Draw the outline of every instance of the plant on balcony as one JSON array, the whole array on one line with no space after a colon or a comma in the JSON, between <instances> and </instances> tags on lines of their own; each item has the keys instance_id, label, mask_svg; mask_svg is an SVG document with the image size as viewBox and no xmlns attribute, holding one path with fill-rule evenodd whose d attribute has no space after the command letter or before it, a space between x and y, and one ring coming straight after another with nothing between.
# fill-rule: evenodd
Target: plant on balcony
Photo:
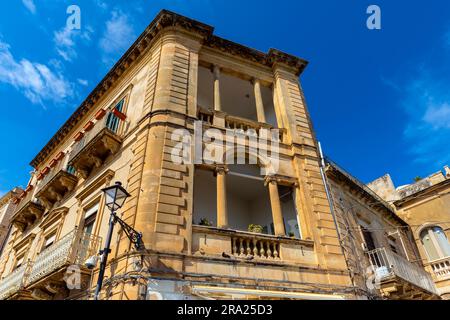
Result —
<instances>
[{"instance_id":1,"label":"plant on balcony","mask_svg":"<svg viewBox=\"0 0 450 320\"><path fill-rule=\"evenodd\" d=\"M294 238L295 236L296 235L292 232L289 232L288 235L289 237Z\"/></svg>"},{"instance_id":2,"label":"plant on balcony","mask_svg":"<svg viewBox=\"0 0 450 320\"><path fill-rule=\"evenodd\" d=\"M255 224L251 224L248 226L248 230L249 232L258 233L262 233L263 231L263 227L260 225Z\"/></svg>"},{"instance_id":3,"label":"plant on balcony","mask_svg":"<svg viewBox=\"0 0 450 320\"><path fill-rule=\"evenodd\" d=\"M199 225L204 226L212 226L212 223L206 218L202 218L200 221Z\"/></svg>"}]
</instances>

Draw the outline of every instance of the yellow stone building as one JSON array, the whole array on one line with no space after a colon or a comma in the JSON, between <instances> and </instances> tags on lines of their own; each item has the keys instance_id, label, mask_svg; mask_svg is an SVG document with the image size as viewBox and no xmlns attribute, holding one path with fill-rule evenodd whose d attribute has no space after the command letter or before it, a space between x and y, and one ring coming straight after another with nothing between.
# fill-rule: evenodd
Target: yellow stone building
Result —
<instances>
[{"instance_id":1,"label":"yellow stone building","mask_svg":"<svg viewBox=\"0 0 450 320\"><path fill-rule=\"evenodd\" d=\"M212 27L168 11L163 10L31 162L35 170L26 189L15 201L16 208L12 218L13 227L0 260L0 299L92 299L99 270L98 264L90 270L86 265L104 246L110 217L102 190L119 180L131 195L117 215L124 221L142 234L144 247L137 251L121 228L116 228L113 234L101 299L127 300L146 299L347 299L381 297L383 292L368 294L366 288L357 281L349 259L333 214L337 205L327 197L328 183L321 173L319 149L298 78L307 65L306 61L274 49L264 53L216 36ZM232 144L225 144L225 161L180 163L179 144L197 131L209 130L216 134L232 133ZM408 298L436 298L431 290L424 290L423 286L406 285L395 277L393 288L398 291L408 287ZM271 129L279 129L260 146L265 158L251 148L252 135ZM375 214L389 216L390 226L405 226L404 221L382 208ZM193 149L202 151L209 146L201 139ZM277 170L272 172L267 164L277 159ZM247 160L245 164L232 162L238 155Z\"/></svg>"},{"instance_id":2,"label":"yellow stone building","mask_svg":"<svg viewBox=\"0 0 450 320\"><path fill-rule=\"evenodd\" d=\"M419 250L420 258L428 272L432 275L439 293L443 299L450 299L450 243L448 239L450 238L450 169L446 165L443 170L435 173L412 184L395 188L390 176L386 175L370 183L369 186L382 197L391 203L398 216L408 223L411 227L415 241Z\"/></svg>"},{"instance_id":3,"label":"yellow stone building","mask_svg":"<svg viewBox=\"0 0 450 320\"><path fill-rule=\"evenodd\" d=\"M327 182L331 191L331 197L338 222L338 229L351 276L356 286L365 292L367 297L399 300L416 300L439 299L439 293L434 284L432 276L425 270L410 226L398 216L394 208L363 183L351 175L332 161L328 160L326 167Z\"/></svg>"}]
</instances>

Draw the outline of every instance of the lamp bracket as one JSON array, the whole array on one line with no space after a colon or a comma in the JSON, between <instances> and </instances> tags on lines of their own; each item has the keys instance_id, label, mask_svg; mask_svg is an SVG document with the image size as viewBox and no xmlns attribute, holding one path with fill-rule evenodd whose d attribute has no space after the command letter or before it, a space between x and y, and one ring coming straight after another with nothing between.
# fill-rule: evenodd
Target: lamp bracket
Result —
<instances>
[{"instance_id":1,"label":"lamp bracket","mask_svg":"<svg viewBox=\"0 0 450 320\"><path fill-rule=\"evenodd\" d=\"M114 222L119 223L119 226L120 225L130 241L132 242L136 249L137 250L139 250L143 248L142 237L142 233L137 231L121 219L114 213Z\"/></svg>"}]
</instances>

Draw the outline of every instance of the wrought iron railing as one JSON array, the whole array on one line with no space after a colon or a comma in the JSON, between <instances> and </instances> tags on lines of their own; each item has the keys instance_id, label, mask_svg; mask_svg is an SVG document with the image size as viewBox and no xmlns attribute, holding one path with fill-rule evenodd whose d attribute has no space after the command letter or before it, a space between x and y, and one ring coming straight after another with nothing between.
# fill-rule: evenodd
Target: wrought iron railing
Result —
<instances>
[{"instance_id":1,"label":"wrought iron railing","mask_svg":"<svg viewBox=\"0 0 450 320\"><path fill-rule=\"evenodd\" d=\"M431 293L438 294L431 275L418 265L412 263L403 257L385 248L378 248L369 252L368 253L370 262L375 272L375 276L377 280L381 281L392 276L396 276L416 286L426 290Z\"/></svg>"},{"instance_id":2,"label":"wrought iron railing","mask_svg":"<svg viewBox=\"0 0 450 320\"><path fill-rule=\"evenodd\" d=\"M30 269L31 263L27 262L22 265L0 281L0 300L4 300L16 293L23 288L25 284L25 280Z\"/></svg>"},{"instance_id":3,"label":"wrought iron railing","mask_svg":"<svg viewBox=\"0 0 450 320\"><path fill-rule=\"evenodd\" d=\"M89 131L85 132L83 136L73 147L69 157L69 162L79 154L88 144L91 141L103 130L107 130L117 135L120 127L121 120L111 112L108 112L102 119L95 123L95 124Z\"/></svg>"},{"instance_id":4,"label":"wrought iron railing","mask_svg":"<svg viewBox=\"0 0 450 320\"><path fill-rule=\"evenodd\" d=\"M280 260L280 246L278 241L269 239L262 237L247 235L249 236L241 236L232 238L232 254L237 257L249 257L263 259L269 259Z\"/></svg>"},{"instance_id":5,"label":"wrought iron railing","mask_svg":"<svg viewBox=\"0 0 450 320\"><path fill-rule=\"evenodd\" d=\"M78 235L77 228L58 241L38 254L31 268L26 284L28 285L48 275L66 265L71 264L79 265L83 264L88 257L97 254L100 244L100 238L85 233Z\"/></svg>"},{"instance_id":6,"label":"wrought iron railing","mask_svg":"<svg viewBox=\"0 0 450 320\"><path fill-rule=\"evenodd\" d=\"M437 280L441 280L450 279L450 257L444 257L446 258L435 260L430 262L431 267L435 275Z\"/></svg>"}]
</instances>

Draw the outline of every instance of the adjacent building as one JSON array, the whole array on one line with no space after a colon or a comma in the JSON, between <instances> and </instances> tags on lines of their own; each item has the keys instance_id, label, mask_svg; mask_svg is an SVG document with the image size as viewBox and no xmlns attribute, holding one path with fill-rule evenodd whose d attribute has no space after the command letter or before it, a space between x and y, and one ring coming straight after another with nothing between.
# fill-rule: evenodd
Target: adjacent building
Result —
<instances>
[{"instance_id":1,"label":"adjacent building","mask_svg":"<svg viewBox=\"0 0 450 320\"><path fill-rule=\"evenodd\" d=\"M415 182L409 185L395 187L393 182L388 174L370 183L368 186L391 204L391 207L396 210L397 215L409 224L413 232L414 239L417 244L419 250L420 258L428 272L432 275L441 296L446 299L450 299L450 243L448 239L450 238L450 170L448 166L445 166L442 171L439 171Z\"/></svg>"},{"instance_id":2,"label":"adjacent building","mask_svg":"<svg viewBox=\"0 0 450 320\"><path fill-rule=\"evenodd\" d=\"M3 195L0 199L0 257L4 249L12 229L11 224L11 218L13 213L15 209L15 205L12 201L23 191L19 188L15 188Z\"/></svg>"},{"instance_id":3,"label":"adjacent building","mask_svg":"<svg viewBox=\"0 0 450 320\"><path fill-rule=\"evenodd\" d=\"M439 293L434 284L432 277L425 269L421 259L411 227L397 215L395 209L368 187L343 169L331 160L327 160L326 167L326 174L329 187L331 191L331 199L338 223L338 230L352 279L357 287L364 291L366 296L373 299L416 300L439 299Z\"/></svg>"}]
</instances>

